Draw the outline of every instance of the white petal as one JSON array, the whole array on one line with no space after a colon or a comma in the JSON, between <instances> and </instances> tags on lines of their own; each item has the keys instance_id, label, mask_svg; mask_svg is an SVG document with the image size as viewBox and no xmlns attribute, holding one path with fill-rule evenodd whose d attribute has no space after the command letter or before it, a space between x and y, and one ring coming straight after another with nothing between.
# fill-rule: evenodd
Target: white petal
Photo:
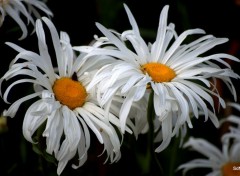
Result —
<instances>
[{"instance_id":1,"label":"white petal","mask_svg":"<svg viewBox=\"0 0 240 176\"><path fill-rule=\"evenodd\" d=\"M39 93L34 93L19 99L20 100L15 101L8 109L9 110L5 110L3 114L5 116L7 116L14 117L19 108L19 107L23 102L38 96L42 94L38 92Z\"/></svg>"},{"instance_id":2,"label":"white petal","mask_svg":"<svg viewBox=\"0 0 240 176\"><path fill-rule=\"evenodd\" d=\"M164 46L165 36L166 34L167 20L169 6L167 5L165 5L161 12L160 17L158 29L157 36L156 40L152 48L151 54L152 52L152 58L151 62L156 62L159 58L160 54L161 55L163 44Z\"/></svg>"},{"instance_id":3,"label":"white petal","mask_svg":"<svg viewBox=\"0 0 240 176\"><path fill-rule=\"evenodd\" d=\"M90 129L94 132L100 143L103 143L103 140L101 135L99 131L94 124L89 118L90 113L89 113L85 110L82 108L77 108L74 110L78 111L78 112L84 120Z\"/></svg>"},{"instance_id":4,"label":"white petal","mask_svg":"<svg viewBox=\"0 0 240 176\"><path fill-rule=\"evenodd\" d=\"M25 38L26 38L28 31L27 33L27 28L26 26L19 16L19 14L15 12L17 11L10 6L6 6L5 11L6 9L7 14L13 18L18 24L22 31L22 36L18 39L21 40Z\"/></svg>"},{"instance_id":5,"label":"white petal","mask_svg":"<svg viewBox=\"0 0 240 176\"><path fill-rule=\"evenodd\" d=\"M158 153L164 150L169 144L171 140L172 134L172 118L173 117L169 116L163 120L162 123L162 135L163 139L161 140L163 140L160 146L158 146L155 150L155 152L159 152Z\"/></svg>"},{"instance_id":6,"label":"white petal","mask_svg":"<svg viewBox=\"0 0 240 176\"><path fill-rule=\"evenodd\" d=\"M71 110L65 106L62 107L63 120L63 124L65 137L66 137L68 141L70 146L69 151L70 149L70 152L76 149L80 139L80 126L76 116L72 110Z\"/></svg>"},{"instance_id":7,"label":"white petal","mask_svg":"<svg viewBox=\"0 0 240 176\"><path fill-rule=\"evenodd\" d=\"M32 136L37 129L42 125L47 118L46 116L38 116L32 115L32 111L33 112L38 109L41 108L42 104L42 102L41 100L32 104L28 109L26 113L23 121L23 125L22 130L23 128L23 134L26 140L30 141L30 142L34 143L33 139L32 141Z\"/></svg>"}]
</instances>

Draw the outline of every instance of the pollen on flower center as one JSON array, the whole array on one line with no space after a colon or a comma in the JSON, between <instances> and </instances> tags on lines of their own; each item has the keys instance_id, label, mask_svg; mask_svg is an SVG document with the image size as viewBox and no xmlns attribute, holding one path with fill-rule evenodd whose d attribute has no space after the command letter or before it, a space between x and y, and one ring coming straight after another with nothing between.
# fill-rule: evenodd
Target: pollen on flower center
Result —
<instances>
[{"instance_id":1,"label":"pollen on flower center","mask_svg":"<svg viewBox=\"0 0 240 176\"><path fill-rule=\"evenodd\" d=\"M147 73L152 79L155 82L159 82L157 83L164 82L170 82L176 75L175 71L169 67L165 65L160 63L156 63L152 62L153 63L148 63L143 65L141 68L141 69L145 75Z\"/></svg>"},{"instance_id":2,"label":"pollen on flower center","mask_svg":"<svg viewBox=\"0 0 240 176\"><path fill-rule=\"evenodd\" d=\"M81 107L85 102L87 95L86 89L85 88L80 82L72 80L71 78L63 77L54 82L53 89L56 99L64 105L68 106L70 109L74 109L77 107Z\"/></svg>"},{"instance_id":3,"label":"pollen on flower center","mask_svg":"<svg viewBox=\"0 0 240 176\"><path fill-rule=\"evenodd\" d=\"M233 176L240 175L240 163L238 162L230 162L226 163L226 164L222 166L222 175L225 176Z\"/></svg>"}]
</instances>

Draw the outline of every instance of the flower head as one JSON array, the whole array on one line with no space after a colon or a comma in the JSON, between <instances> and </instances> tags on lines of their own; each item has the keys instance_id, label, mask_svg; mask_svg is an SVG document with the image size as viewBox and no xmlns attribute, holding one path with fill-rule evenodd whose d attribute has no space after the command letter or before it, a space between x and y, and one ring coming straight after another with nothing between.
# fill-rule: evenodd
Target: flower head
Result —
<instances>
[{"instance_id":1,"label":"flower head","mask_svg":"<svg viewBox=\"0 0 240 176\"><path fill-rule=\"evenodd\" d=\"M41 22L40 18L36 22L36 31L38 39L39 54L24 49L12 43L6 43L19 53L11 63L10 68L2 78L0 83L20 75L20 79L13 82L6 90L2 96L6 103L9 93L13 86L22 83L29 83L34 85L34 92L21 98L13 103L8 110L3 111L5 116L14 117L21 104L26 101L35 98L36 101L29 107L25 115L23 123L23 134L26 139L32 143L39 142L32 139L37 130L41 127L45 128L42 135L46 140L46 151L57 159L58 163L57 173L60 174L71 159L78 153L79 165L72 165L73 169L79 167L84 164L87 158L87 152L90 146L90 130L95 134L100 143L104 145L104 149L107 153L107 157L112 162L118 161L121 156L120 149L120 137L115 129L120 128L119 121L116 115L119 110L117 104L121 102L122 97L113 97L113 106L109 107L109 113L106 119L104 110L99 106L96 95L94 90L88 91L86 88L92 78L93 71L99 66L101 67L112 60L110 57L85 57L85 54L76 55L70 43L70 39L67 33L61 31L60 38L55 27L48 18L43 17ZM57 69L52 65L53 57L48 51L48 48L42 21L43 21L50 30L57 63ZM126 131L131 132L129 128Z\"/></svg>"},{"instance_id":2,"label":"flower head","mask_svg":"<svg viewBox=\"0 0 240 176\"><path fill-rule=\"evenodd\" d=\"M128 7L124 4L132 29L120 33L107 29L99 23L96 24L99 29L105 36L98 39L99 47L82 49L85 52L90 52L94 55L105 55L112 56L116 58L115 62L104 67L97 72L87 89L97 86L98 90L101 95L100 104L105 105L109 103L112 97L116 94L122 95L126 98L121 107L120 114L121 129L124 131L126 124L127 115L133 102L137 102L147 94L150 90L154 94L153 98L156 117L160 123L160 130L156 129L162 137L162 144L155 150L158 152L162 151L169 144L171 137L177 134L179 129L187 122L188 126L192 127L190 116L192 114L197 118L201 115L205 116L205 121L210 117L215 126L218 126L218 120L215 114L213 96L217 97L222 107L225 107L225 102L218 93L216 88L211 80L220 79L225 83L236 100L236 92L230 78L238 78L240 77L231 70L230 65L223 59L227 58L234 61L240 61L230 54L220 53L209 55L203 55L208 51L217 45L222 44L228 41L226 38L217 38L211 35L204 35L206 33L201 29L193 29L185 31L178 36L174 28L174 24L167 24L167 20L169 5L165 6L161 13L156 39L153 43L147 44L141 36L138 26L131 12ZM203 35L197 39L189 43L184 42L187 37L194 34Z\"/></svg>"},{"instance_id":3,"label":"flower head","mask_svg":"<svg viewBox=\"0 0 240 176\"><path fill-rule=\"evenodd\" d=\"M35 23L35 21L32 15L37 18L40 18L41 16L38 10L40 10L50 17L51 16L53 16L52 12L50 10L42 0L0 0L0 14L1 12L0 21L0 26L2 25L5 19L5 16L9 16L18 24L22 31L22 35L19 39L19 40L24 39L27 35L27 29L26 25L22 19L21 17L22 15L26 17L27 19L28 24L29 22L34 25Z\"/></svg>"},{"instance_id":4,"label":"flower head","mask_svg":"<svg viewBox=\"0 0 240 176\"><path fill-rule=\"evenodd\" d=\"M185 143L184 147L190 147L191 149L200 153L206 157L205 159L195 159L184 164L180 165L178 169L183 169L184 174L188 171L195 168L209 168L213 171L208 174L208 175L221 176L234 176L239 174L240 170L236 168L240 168L240 152L239 154L240 147L240 143L238 142L231 144L228 140L222 143L222 150L219 150L218 148L207 141L203 139L200 139L190 138L188 142L186 143Z\"/></svg>"}]
</instances>

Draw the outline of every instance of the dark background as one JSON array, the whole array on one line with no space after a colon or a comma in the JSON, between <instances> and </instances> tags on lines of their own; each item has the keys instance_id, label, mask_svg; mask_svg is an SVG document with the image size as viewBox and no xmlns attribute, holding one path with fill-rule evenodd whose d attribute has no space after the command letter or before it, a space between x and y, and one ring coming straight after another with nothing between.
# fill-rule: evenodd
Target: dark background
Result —
<instances>
[{"instance_id":1,"label":"dark background","mask_svg":"<svg viewBox=\"0 0 240 176\"><path fill-rule=\"evenodd\" d=\"M96 21L109 28L115 29L120 32L131 28L122 3L126 3L132 12L140 28L143 37L151 42L155 40L159 19L160 12L165 4L170 4L168 22L175 23L178 34L186 30L194 28L201 28L205 30L207 34L212 34L218 37L225 37L229 38L229 42L217 47L216 51L230 54L239 57L240 35L240 2L236 0L167 0L93 0L84 1L48 0L47 4L54 14L52 20L58 30L67 32L70 36L72 45L88 45L92 40L94 34L101 35L95 25ZM8 118L7 131L0 134L0 176L10 175L11 176L53 176L57 175L55 165L46 161L43 157L39 157L32 149L32 145L22 137L22 121L24 113L27 108L23 105L16 116L12 119ZM90 176L135 175L143 175L141 162L138 157L146 150L146 136L140 136L137 142L130 136L126 135L122 150L122 157L118 163L109 164L109 162L103 164L106 155L98 157L102 150L102 146L98 142L93 136L88 159L84 166L77 170L71 169L70 163L65 169L62 176L72 176L79 175ZM7 71L10 61L15 57L17 53L3 43L9 41L17 44L28 50L38 52L35 32L34 34L21 41L17 40L21 35L21 31L15 29L16 23L13 22L11 18L6 17L4 24L0 29L0 51L1 65L0 72L1 76ZM201 155L178 148L179 142L178 138L174 138L168 148L157 156L162 166L163 176L181 175L181 172L174 172L178 165L196 157L201 157ZM194 129L189 130L189 135L197 137L203 137L221 148L220 137L225 129L217 130L210 121L206 122L200 119L194 122ZM200 171L190 171L187 175L201 176L210 171L204 169ZM145 175L160 175L161 171L154 165L150 173L145 173ZM22 95L23 88L12 93L12 98L15 100ZM220 84L219 89L225 99L229 99L228 95L223 87ZM239 64L233 64L232 67L235 72L239 72ZM9 106L1 101L1 111ZM234 82L238 91L239 87L238 82ZM33 26L28 26L30 33ZM223 111L223 114L227 112Z\"/></svg>"}]
</instances>

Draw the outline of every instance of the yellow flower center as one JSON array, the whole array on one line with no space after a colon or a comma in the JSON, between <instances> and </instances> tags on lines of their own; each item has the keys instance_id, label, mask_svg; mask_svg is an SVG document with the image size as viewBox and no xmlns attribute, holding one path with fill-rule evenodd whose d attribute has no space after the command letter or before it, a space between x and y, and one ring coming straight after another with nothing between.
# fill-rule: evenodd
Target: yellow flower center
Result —
<instances>
[{"instance_id":1,"label":"yellow flower center","mask_svg":"<svg viewBox=\"0 0 240 176\"><path fill-rule=\"evenodd\" d=\"M71 78L63 77L54 82L53 89L56 99L64 105L68 106L70 109L74 109L77 107L81 107L85 102L87 95L86 89L85 88L80 82L72 80Z\"/></svg>"},{"instance_id":2,"label":"yellow flower center","mask_svg":"<svg viewBox=\"0 0 240 176\"><path fill-rule=\"evenodd\" d=\"M148 63L143 65L141 68L141 69L145 75L146 73L151 77L154 82L159 82L157 83L164 82L170 82L176 75L175 71L169 67L165 65L160 63L156 63L152 62L153 63Z\"/></svg>"},{"instance_id":3,"label":"yellow flower center","mask_svg":"<svg viewBox=\"0 0 240 176\"><path fill-rule=\"evenodd\" d=\"M222 175L225 176L235 176L240 175L240 163L238 162L230 162L226 163L226 164L222 166Z\"/></svg>"}]
</instances>

